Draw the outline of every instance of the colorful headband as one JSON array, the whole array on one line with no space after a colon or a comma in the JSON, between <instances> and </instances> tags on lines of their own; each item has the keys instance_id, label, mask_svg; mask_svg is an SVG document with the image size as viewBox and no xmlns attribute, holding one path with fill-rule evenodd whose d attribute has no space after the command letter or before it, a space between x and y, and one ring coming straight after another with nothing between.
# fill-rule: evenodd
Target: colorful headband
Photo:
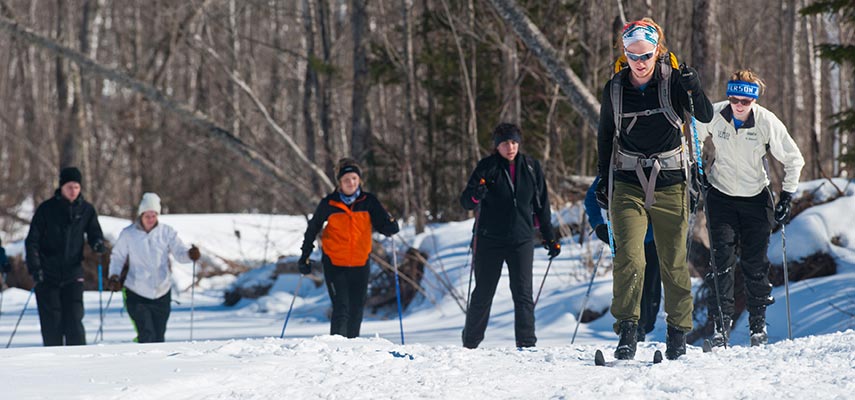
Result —
<instances>
[{"instance_id":1,"label":"colorful headband","mask_svg":"<svg viewBox=\"0 0 855 400\"><path fill-rule=\"evenodd\" d=\"M648 23L641 21L638 21L627 24L624 28L622 36L624 48L636 42L645 41L654 45L655 47L659 42L659 34L654 26Z\"/></svg>"},{"instance_id":2,"label":"colorful headband","mask_svg":"<svg viewBox=\"0 0 855 400\"><path fill-rule=\"evenodd\" d=\"M727 84L726 96L740 96L749 97L755 99L759 98L760 91L760 87L757 83L741 81L729 81Z\"/></svg>"}]
</instances>

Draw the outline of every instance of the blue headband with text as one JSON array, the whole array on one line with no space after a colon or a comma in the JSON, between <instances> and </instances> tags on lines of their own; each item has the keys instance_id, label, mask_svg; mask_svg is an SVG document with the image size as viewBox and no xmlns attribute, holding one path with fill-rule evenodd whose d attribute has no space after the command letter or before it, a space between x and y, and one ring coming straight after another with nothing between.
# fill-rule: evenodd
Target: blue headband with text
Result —
<instances>
[{"instance_id":1,"label":"blue headband with text","mask_svg":"<svg viewBox=\"0 0 855 400\"><path fill-rule=\"evenodd\" d=\"M741 81L729 81L727 84L726 96L740 96L747 97L755 99L759 98L760 91L760 87L757 83Z\"/></svg>"}]
</instances>

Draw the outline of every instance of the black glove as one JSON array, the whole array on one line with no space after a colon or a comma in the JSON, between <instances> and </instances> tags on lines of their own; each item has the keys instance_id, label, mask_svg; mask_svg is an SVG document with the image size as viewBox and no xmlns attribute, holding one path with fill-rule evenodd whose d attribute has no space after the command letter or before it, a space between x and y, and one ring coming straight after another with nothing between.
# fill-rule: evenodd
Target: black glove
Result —
<instances>
[{"instance_id":1,"label":"black glove","mask_svg":"<svg viewBox=\"0 0 855 400\"><path fill-rule=\"evenodd\" d=\"M604 210L608 210L607 178L600 177L595 190L596 200L599 206Z\"/></svg>"},{"instance_id":2,"label":"black glove","mask_svg":"<svg viewBox=\"0 0 855 400\"><path fill-rule=\"evenodd\" d=\"M99 241L92 245L92 250L100 255L106 252L106 250L103 241Z\"/></svg>"},{"instance_id":3,"label":"black glove","mask_svg":"<svg viewBox=\"0 0 855 400\"><path fill-rule=\"evenodd\" d=\"M482 178L479 183L476 187L474 191L473 198L478 201L482 200L486 197L488 190L486 183L486 180Z\"/></svg>"},{"instance_id":4,"label":"black glove","mask_svg":"<svg viewBox=\"0 0 855 400\"><path fill-rule=\"evenodd\" d=\"M597 238L603 242L607 245L610 245L610 242L608 230L608 226L605 224L599 224L594 228Z\"/></svg>"},{"instance_id":5,"label":"black glove","mask_svg":"<svg viewBox=\"0 0 855 400\"><path fill-rule=\"evenodd\" d=\"M788 222L791 209L791 204L793 193L782 191L778 202L775 208L775 221L781 224L785 224Z\"/></svg>"},{"instance_id":6,"label":"black glove","mask_svg":"<svg viewBox=\"0 0 855 400\"><path fill-rule=\"evenodd\" d=\"M191 247L188 252L188 257L194 262L199 260L201 256L201 254L199 248L194 245L191 245Z\"/></svg>"},{"instance_id":7,"label":"black glove","mask_svg":"<svg viewBox=\"0 0 855 400\"><path fill-rule=\"evenodd\" d=\"M680 67L680 73L679 82L683 88L686 92L699 93L701 90L701 82L697 70L684 64Z\"/></svg>"},{"instance_id":8,"label":"black glove","mask_svg":"<svg viewBox=\"0 0 855 400\"><path fill-rule=\"evenodd\" d=\"M312 270L311 262L309 258L310 253L303 253L298 262L298 269L301 274L306 275L311 274Z\"/></svg>"},{"instance_id":9,"label":"black glove","mask_svg":"<svg viewBox=\"0 0 855 400\"><path fill-rule=\"evenodd\" d=\"M110 291L115 292L119 291L122 289L123 285L118 275L114 275L110 276L107 283L107 287Z\"/></svg>"},{"instance_id":10,"label":"black glove","mask_svg":"<svg viewBox=\"0 0 855 400\"><path fill-rule=\"evenodd\" d=\"M32 278L35 284L38 285L44 282L44 275L43 270L39 269L32 274Z\"/></svg>"},{"instance_id":11,"label":"black glove","mask_svg":"<svg viewBox=\"0 0 855 400\"><path fill-rule=\"evenodd\" d=\"M560 254L561 250L561 246L559 242L555 240L551 240L549 241L543 241L543 247L547 250L550 259L554 258Z\"/></svg>"}]
</instances>

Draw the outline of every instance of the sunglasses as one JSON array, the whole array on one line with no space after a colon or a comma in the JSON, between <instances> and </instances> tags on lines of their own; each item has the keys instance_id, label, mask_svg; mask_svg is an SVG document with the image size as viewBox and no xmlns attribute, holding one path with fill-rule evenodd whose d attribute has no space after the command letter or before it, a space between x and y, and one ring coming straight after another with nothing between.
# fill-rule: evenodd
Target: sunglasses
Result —
<instances>
[{"instance_id":1,"label":"sunglasses","mask_svg":"<svg viewBox=\"0 0 855 400\"><path fill-rule=\"evenodd\" d=\"M740 104L744 106L750 106L754 100L752 99L740 99L733 97L729 97L728 99L731 105L732 104L733 105Z\"/></svg>"},{"instance_id":2,"label":"sunglasses","mask_svg":"<svg viewBox=\"0 0 855 400\"><path fill-rule=\"evenodd\" d=\"M655 52L655 48L654 50L647 53L639 54L632 53L625 50L625 54L629 60L636 61L646 61L650 59L654 56Z\"/></svg>"}]
</instances>

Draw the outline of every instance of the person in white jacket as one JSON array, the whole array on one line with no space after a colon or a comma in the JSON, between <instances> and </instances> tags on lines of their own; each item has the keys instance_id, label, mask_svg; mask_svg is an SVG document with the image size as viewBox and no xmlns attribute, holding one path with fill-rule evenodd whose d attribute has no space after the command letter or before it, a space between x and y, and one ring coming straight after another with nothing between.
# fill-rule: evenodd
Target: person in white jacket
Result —
<instances>
[{"instance_id":1,"label":"person in white jacket","mask_svg":"<svg viewBox=\"0 0 855 400\"><path fill-rule=\"evenodd\" d=\"M766 254L773 223L784 224L788 221L792 197L797 188L801 170L805 163L802 154L783 123L769 110L756 103L765 86L762 80L751 70L741 70L734 73L727 85L728 100L714 104L714 118L707 124L698 124L699 139L703 142L705 182L708 188L707 204L715 266L705 279L711 293L709 313L717 326L712 340L713 346L723 346L728 342L734 311L734 272L739 261L744 279L752 346L767 343L765 315L766 307L774 302L768 277L770 264ZM768 186L770 182L765 159L767 151L784 165L782 188L777 204L773 209L773 196ZM718 315L716 295L721 306L722 315Z\"/></svg>"},{"instance_id":2,"label":"person in white jacket","mask_svg":"<svg viewBox=\"0 0 855 400\"><path fill-rule=\"evenodd\" d=\"M200 256L199 249L194 246L188 248L181 240L174 229L167 225L158 223L158 217L161 211L160 197L154 193L145 193L139 206L136 221L122 231L112 250L109 272L109 288L114 291L123 290L127 310L137 332L136 341L140 343L164 342L167 321L171 310L171 274L170 253L180 264L198 260ZM127 271L122 270L127 263Z\"/></svg>"}]
</instances>

